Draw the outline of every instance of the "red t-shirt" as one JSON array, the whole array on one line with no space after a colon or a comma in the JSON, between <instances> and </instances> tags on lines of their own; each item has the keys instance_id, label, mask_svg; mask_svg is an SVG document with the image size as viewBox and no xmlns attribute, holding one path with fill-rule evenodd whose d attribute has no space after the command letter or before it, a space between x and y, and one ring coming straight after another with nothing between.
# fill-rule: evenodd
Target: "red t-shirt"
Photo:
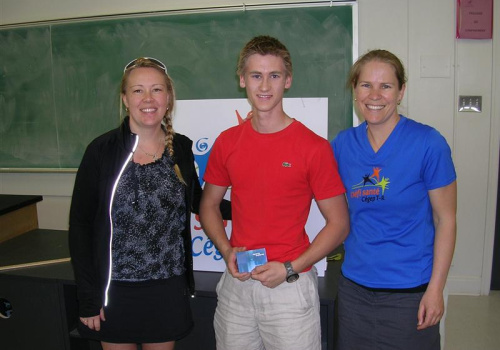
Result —
<instances>
[{"instance_id":1,"label":"red t-shirt","mask_svg":"<svg viewBox=\"0 0 500 350\"><path fill-rule=\"evenodd\" d=\"M339 176L331 147L327 140L317 135L296 120L284 130L269 134L262 134L255 131L249 121L225 131L218 137L213 146L203 180L211 184L231 188L232 222L232 230L230 242L233 247L245 247L249 250L261 248L266 248L268 261L278 261L282 262L294 260L304 252L310 244L305 228L312 199L320 200L329 198L342 194L345 190Z\"/></svg>"}]
</instances>

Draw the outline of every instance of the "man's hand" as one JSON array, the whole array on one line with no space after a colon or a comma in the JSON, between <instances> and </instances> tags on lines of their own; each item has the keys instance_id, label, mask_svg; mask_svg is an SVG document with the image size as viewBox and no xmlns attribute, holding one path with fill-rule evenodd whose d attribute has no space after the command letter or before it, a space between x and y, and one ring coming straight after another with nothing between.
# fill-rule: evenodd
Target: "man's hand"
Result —
<instances>
[{"instance_id":1,"label":"man's hand","mask_svg":"<svg viewBox=\"0 0 500 350\"><path fill-rule=\"evenodd\" d=\"M247 249L244 247L231 247L228 249L223 253L221 252L226 263L229 272L234 278L238 278L241 281L245 281L249 279L250 277L250 273L246 272L241 274L238 270L236 258L236 253L239 252L245 251Z\"/></svg>"},{"instance_id":2,"label":"man's hand","mask_svg":"<svg viewBox=\"0 0 500 350\"><path fill-rule=\"evenodd\" d=\"M260 281L263 285L269 288L274 288L284 282L286 277L286 269L283 263L275 261L273 261L257 267L251 272L252 279Z\"/></svg>"}]
</instances>

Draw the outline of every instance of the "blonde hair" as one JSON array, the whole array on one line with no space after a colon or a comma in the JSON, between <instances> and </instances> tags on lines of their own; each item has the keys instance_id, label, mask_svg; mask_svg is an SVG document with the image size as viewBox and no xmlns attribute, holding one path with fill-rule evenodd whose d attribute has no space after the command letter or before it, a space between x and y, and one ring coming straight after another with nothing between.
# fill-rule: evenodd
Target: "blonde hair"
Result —
<instances>
[{"instance_id":1,"label":"blonde hair","mask_svg":"<svg viewBox=\"0 0 500 350\"><path fill-rule=\"evenodd\" d=\"M379 49L369 51L360 57L358 59L353 65L350 70L347 82L347 88L355 88L358 82L361 71L365 64L373 61L377 61L389 64L394 68L396 79L397 77L399 90L401 90L403 86L407 81L405 70L403 65L399 58L390 51Z\"/></svg>"},{"instance_id":2,"label":"blonde hair","mask_svg":"<svg viewBox=\"0 0 500 350\"><path fill-rule=\"evenodd\" d=\"M167 93L168 97L167 110L163 118L163 123L165 134L165 146L169 155L174 161L174 170L179 180L185 185L187 185L183 177L177 162L175 162L173 142L175 134L172 124L172 114L175 104L175 92L172 79L170 77L167 73L166 68L160 60L144 57L140 57L128 64L124 70L120 86L120 90L121 94L125 94L130 72L137 68L153 68L160 72L164 75ZM123 110L124 104L120 95L120 116L123 117ZM124 109L128 112L126 108Z\"/></svg>"}]
</instances>

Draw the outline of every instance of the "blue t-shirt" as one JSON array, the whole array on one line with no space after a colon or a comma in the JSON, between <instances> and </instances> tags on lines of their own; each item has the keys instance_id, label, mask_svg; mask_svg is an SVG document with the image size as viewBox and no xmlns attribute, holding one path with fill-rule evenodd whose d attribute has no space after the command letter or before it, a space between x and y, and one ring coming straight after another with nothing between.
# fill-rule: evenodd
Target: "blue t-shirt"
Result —
<instances>
[{"instance_id":1,"label":"blue t-shirt","mask_svg":"<svg viewBox=\"0 0 500 350\"><path fill-rule=\"evenodd\" d=\"M349 206L351 230L345 242L345 259L342 269L343 275L359 284L373 288L412 288L429 282L432 273L434 238L435 234L432 211L428 191L449 185L457 178L451 156L451 151L443 136L431 127L400 116L401 119L379 151L375 153L368 140L366 123L341 132L331 143L337 160L340 174L346 189L346 194Z\"/></svg>"}]
</instances>

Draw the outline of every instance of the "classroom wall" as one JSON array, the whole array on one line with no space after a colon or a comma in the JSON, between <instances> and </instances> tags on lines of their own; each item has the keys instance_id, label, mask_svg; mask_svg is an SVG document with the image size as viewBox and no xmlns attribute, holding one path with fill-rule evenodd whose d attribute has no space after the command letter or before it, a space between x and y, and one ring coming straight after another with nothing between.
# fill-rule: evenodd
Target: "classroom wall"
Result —
<instances>
[{"instance_id":1,"label":"classroom wall","mask_svg":"<svg viewBox=\"0 0 500 350\"><path fill-rule=\"evenodd\" d=\"M405 98L401 106L401 112L409 117L436 127L446 138L452 148L458 176L458 235L456 251L448 282L450 294L488 294L492 262L498 171L500 126L500 104L492 98L500 93L500 36L499 23L494 23L494 40L455 40L455 0L358 0L359 53L374 48L386 48L400 56L407 67L409 81ZM119 2L104 2L100 0L0 0L0 25L59 19L153 11L202 8L211 6L242 5L241 1L227 0L142 0L123 0ZM40 227L66 230L74 174L56 173L0 173L0 193L13 194L41 194L45 199L38 205ZM483 96L483 113L457 112L459 94ZM494 18L500 21L500 7L496 0ZM262 1L247 1L245 5L258 4ZM283 0L266 1L266 3L279 3Z\"/></svg>"}]
</instances>

